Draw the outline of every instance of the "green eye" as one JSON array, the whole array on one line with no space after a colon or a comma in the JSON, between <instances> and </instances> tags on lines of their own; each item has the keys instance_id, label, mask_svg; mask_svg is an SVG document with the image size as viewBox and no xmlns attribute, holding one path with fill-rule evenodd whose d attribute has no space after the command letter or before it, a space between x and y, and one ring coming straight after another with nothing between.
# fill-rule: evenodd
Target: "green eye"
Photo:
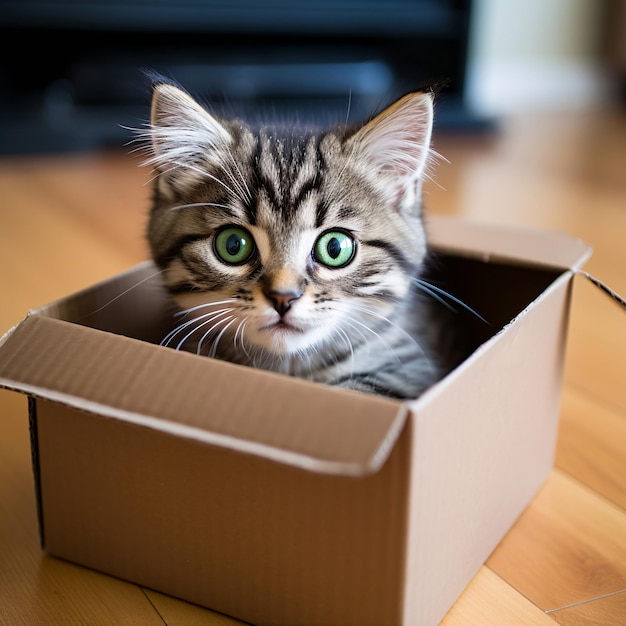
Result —
<instances>
[{"instance_id":1,"label":"green eye","mask_svg":"<svg viewBox=\"0 0 626 626\"><path fill-rule=\"evenodd\" d=\"M255 249L254 240L248 231L240 227L231 226L222 229L217 234L214 241L214 247L216 255L225 263L234 265L245 263L252 255Z\"/></svg>"},{"instance_id":2,"label":"green eye","mask_svg":"<svg viewBox=\"0 0 626 626\"><path fill-rule=\"evenodd\" d=\"M336 230L324 232L315 243L313 251L314 257L318 262L331 268L338 268L346 266L353 259L356 248L355 240L345 232Z\"/></svg>"}]
</instances>

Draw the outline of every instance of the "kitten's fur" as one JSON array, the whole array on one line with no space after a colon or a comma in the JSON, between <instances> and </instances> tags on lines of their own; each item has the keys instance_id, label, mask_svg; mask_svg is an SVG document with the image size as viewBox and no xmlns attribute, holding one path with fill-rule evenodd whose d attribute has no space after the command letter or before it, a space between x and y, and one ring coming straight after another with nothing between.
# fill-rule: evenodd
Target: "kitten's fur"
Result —
<instances>
[{"instance_id":1,"label":"kitten's fur","mask_svg":"<svg viewBox=\"0 0 626 626\"><path fill-rule=\"evenodd\" d=\"M150 163L157 171L148 235L152 253L180 310L179 324L162 343L223 359L340 386L402 398L416 397L442 375L442 368L434 354L429 337L430 313L415 284L428 254L421 207L421 189L429 156L433 109L431 94L414 92L402 98L358 130L341 129L320 133L291 129L288 133L265 128L255 131L241 121L215 118L182 90L168 83L156 83L153 90ZM251 255L240 257L247 236ZM223 231L226 226L245 230Z\"/></svg>"}]
</instances>

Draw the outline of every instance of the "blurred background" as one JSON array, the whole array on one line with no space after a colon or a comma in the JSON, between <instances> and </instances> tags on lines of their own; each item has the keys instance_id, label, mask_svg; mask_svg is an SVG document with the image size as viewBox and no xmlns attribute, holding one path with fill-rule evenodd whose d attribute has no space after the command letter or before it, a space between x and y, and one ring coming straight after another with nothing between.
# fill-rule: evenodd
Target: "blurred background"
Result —
<instances>
[{"instance_id":1,"label":"blurred background","mask_svg":"<svg viewBox=\"0 0 626 626\"><path fill-rule=\"evenodd\" d=\"M311 122L333 120L358 122L406 91L434 82L438 88L435 149L445 157L424 186L426 213L518 227L558 230L583 239L595 249L585 269L626 297L626 178L623 171L626 142L626 0L117 0L0 0L0 335L23 318L26 312L117 274L148 258L145 230L153 175L126 144L149 115L150 87L142 71L152 69L175 78L196 96L252 117L275 113ZM556 468L547 484L442 624L540 624L624 626L626 607L626 405L624 312L580 276L574 290ZM40 554L25 399L0 390L0 624L62 624L111 623L226 624L202 610Z\"/></svg>"},{"instance_id":2,"label":"blurred background","mask_svg":"<svg viewBox=\"0 0 626 626\"><path fill-rule=\"evenodd\" d=\"M358 122L409 90L434 84L439 92L438 131L486 131L497 127L499 117L520 111L579 107L623 98L626 75L626 2L622 0L388 0L3 0L0 4L0 154L55 152L122 146L131 137L126 127L138 127L149 118L149 84L144 70L154 70L178 81L191 93L232 114L260 117L276 114L313 123L335 120Z\"/></svg>"}]
</instances>

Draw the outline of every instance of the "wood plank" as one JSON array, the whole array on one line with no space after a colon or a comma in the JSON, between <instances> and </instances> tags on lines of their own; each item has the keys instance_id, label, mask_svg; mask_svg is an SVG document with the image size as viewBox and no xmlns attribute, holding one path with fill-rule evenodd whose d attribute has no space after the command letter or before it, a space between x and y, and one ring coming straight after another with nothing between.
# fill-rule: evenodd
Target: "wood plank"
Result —
<instances>
[{"instance_id":1,"label":"wood plank","mask_svg":"<svg viewBox=\"0 0 626 626\"><path fill-rule=\"evenodd\" d=\"M554 626L554 621L496 574L487 567L483 566L445 617L441 622L439 626L460 626L494 624L505 624L509 626Z\"/></svg>"},{"instance_id":2,"label":"wood plank","mask_svg":"<svg viewBox=\"0 0 626 626\"><path fill-rule=\"evenodd\" d=\"M75 192L71 184L66 191L66 196L53 198L44 185L39 185L35 176L28 177L29 169L25 164L21 169L15 166L0 175L3 202L12 209L0 211L0 264L5 270L0 275L0 292L2 299L0 310L1 333L22 319L29 309L37 307L81 289L130 267L138 256L131 251L123 252L105 236L97 236L87 220L63 212ZM91 210L103 211L106 207L93 202Z\"/></svg>"},{"instance_id":3,"label":"wood plank","mask_svg":"<svg viewBox=\"0 0 626 626\"><path fill-rule=\"evenodd\" d=\"M556 459L556 466L626 510L626 414L592 396L568 386L564 392Z\"/></svg>"},{"instance_id":4,"label":"wood plank","mask_svg":"<svg viewBox=\"0 0 626 626\"><path fill-rule=\"evenodd\" d=\"M25 205L20 212L9 211L1 218L21 220L27 213L47 207L46 211L61 220L80 223L85 231L85 238L105 241L123 255L134 254L138 261L147 257L148 251L144 236L152 188L147 184L151 176L149 169L139 167L140 160L138 156L121 151L43 156L19 159L0 159L0 186L4 189L15 190L15 201L7 201L7 206L13 206L14 202ZM37 221L29 220L30 228L37 229L39 225ZM29 231L14 230L13 235Z\"/></svg>"},{"instance_id":5,"label":"wood plank","mask_svg":"<svg viewBox=\"0 0 626 626\"><path fill-rule=\"evenodd\" d=\"M124 256L132 255L134 263L149 257L147 242L144 237L150 205L151 189L148 183L152 176L149 168L141 168L139 156L121 151L90 154L88 158L72 155L65 157L65 161L55 158L52 162L48 161L38 177L53 202L62 200L62 210L64 215L82 223L89 228L91 237L105 240ZM72 190L70 197L67 193L68 188Z\"/></svg>"},{"instance_id":6,"label":"wood plank","mask_svg":"<svg viewBox=\"0 0 626 626\"><path fill-rule=\"evenodd\" d=\"M626 589L615 594L560 610L552 612L549 615L559 624L563 626L623 626L626 622Z\"/></svg>"},{"instance_id":7,"label":"wood plank","mask_svg":"<svg viewBox=\"0 0 626 626\"><path fill-rule=\"evenodd\" d=\"M169 626L244 626L245 623L220 613L208 610L202 607L150 590L145 589L144 591L164 621Z\"/></svg>"},{"instance_id":8,"label":"wood plank","mask_svg":"<svg viewBox=\"0 0 626 626\"><path fill-rule=\"evenodd\" d=\"M554 470L541 491L488 560L487 565L532 602L544 610L553 610L591 599L626 588L626 512L559 470Z\"/></svg>"}]
</instances>

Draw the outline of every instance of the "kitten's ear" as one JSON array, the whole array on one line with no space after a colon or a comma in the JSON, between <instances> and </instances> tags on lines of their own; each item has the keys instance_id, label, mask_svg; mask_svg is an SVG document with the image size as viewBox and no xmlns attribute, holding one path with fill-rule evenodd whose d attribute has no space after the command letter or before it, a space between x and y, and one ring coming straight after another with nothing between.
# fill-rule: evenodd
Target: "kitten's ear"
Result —
<instances>
[{"instance_id":1,"label":"kitten's ear","mask_svg":"<svg viewBox=\"0 0 626 626\"><path fill-rule=\"evenodd\" d=\"M202 163L219 160L218 151L228 145L233 140L227 129L214 118L188 94L173 85L163 83L155 85L153 90L151 112L151 125L152 157L148 163L163 171L182 168L189 174Z\"/></svg>"},{"instance_id":2,"label":"kitten's ear","mask_svg":"<svg viewBox=\"0 0 626 626\"><path fill-rule=\"evenodd\" d=\"M384 110L357 132L350 140L352 147L375 169L376 181L394 206L399 209L412 208L417 202L428 160L433 120L433 102L432 95L428 93L412 93L405 96Z\"/></svg>"}]
</instances>

